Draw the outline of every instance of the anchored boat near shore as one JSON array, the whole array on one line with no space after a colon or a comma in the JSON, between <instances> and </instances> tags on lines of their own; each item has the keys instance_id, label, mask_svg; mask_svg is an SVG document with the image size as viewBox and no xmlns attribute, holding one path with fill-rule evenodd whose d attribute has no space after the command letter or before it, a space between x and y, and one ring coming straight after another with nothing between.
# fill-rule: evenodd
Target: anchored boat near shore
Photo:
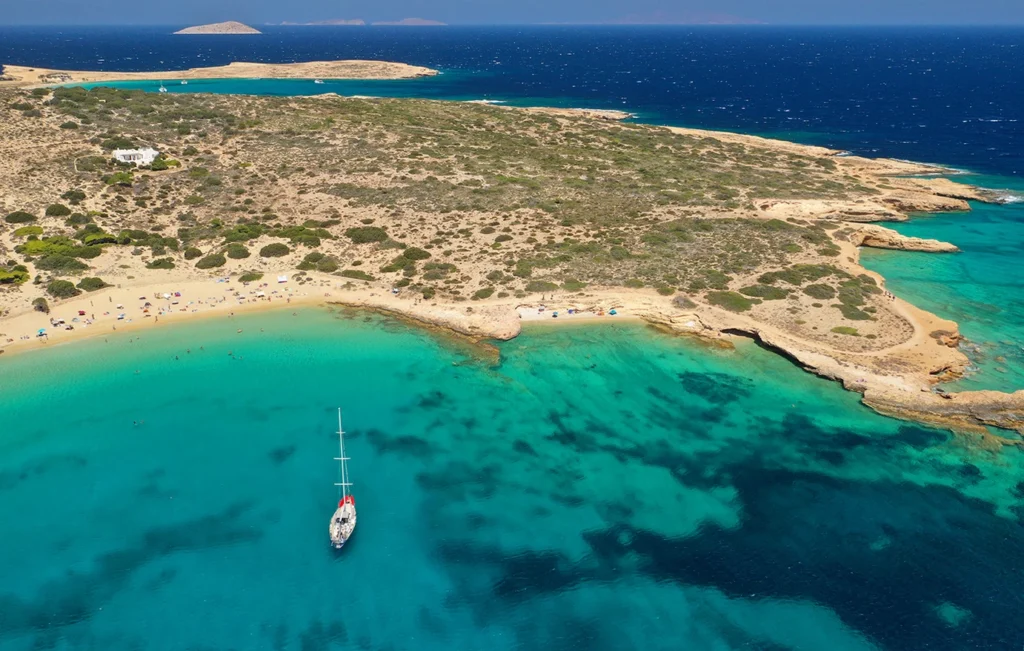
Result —
<instances>
[{"instance_id":1,"label":"anchored boat near shore","mask_svg":"<svg viewBox=\"0 0 1024 651\"><path fill-rule=\"evenodd\" d=\"M349 489L352 485L349 481L347 465L348 459L345 455L344 444L344 436L341 419L341 412L338 408L339 442L340 456L335 459L339 461L339 481L335 485L339 487L339 499L337 508L330 522L329 533L332 546L336 549L341 549L354 532L357 516L354 496L350 494Z\"/></svg>"}]
</instances>

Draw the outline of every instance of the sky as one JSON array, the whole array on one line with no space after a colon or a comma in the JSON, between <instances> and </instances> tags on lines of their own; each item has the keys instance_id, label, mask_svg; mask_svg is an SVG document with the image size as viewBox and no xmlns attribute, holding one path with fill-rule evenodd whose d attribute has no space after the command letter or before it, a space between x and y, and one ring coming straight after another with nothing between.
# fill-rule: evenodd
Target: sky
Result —
<instances>
[{"instance_id":1,"label":"sky","mask_svg":"<svg viewBox=\"0 0 1024 651\"><path fill-rule=\"evenodd\" d=\"M697 23L718 22L786 24L931 24L964 25L969 24L1024 25L1024 0L513 0L376 0L372 3L356 3L344 0L180 0L169 2L126 2L122 0L0 0L0 25L37 24L137 24L186 25L233 20L259 25L272 23L361 18L369 22L416 17L456 24L599 23Z\"/></svg>"}]
</instances>

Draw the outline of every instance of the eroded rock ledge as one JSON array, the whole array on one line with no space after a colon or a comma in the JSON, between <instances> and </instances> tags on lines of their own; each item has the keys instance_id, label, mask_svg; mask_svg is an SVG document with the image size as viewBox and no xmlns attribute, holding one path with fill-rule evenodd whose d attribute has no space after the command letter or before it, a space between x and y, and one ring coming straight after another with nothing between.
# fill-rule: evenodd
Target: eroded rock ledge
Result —
<instances>
[{"instance_id":1,"label":"eroded rock ledge","mask_svg":"<svg viewBox=\"0 0 1024 651\"><path fill-rule=\"evenodd\" d=\"M952 244L932 239L925 239L905 236L894 230L871 224L862 224L855 227L846 235L854 246L865 246L874 248L913 251L944 253L952 253L959 252L959 248Z\"/></svg>"}]
</instances>

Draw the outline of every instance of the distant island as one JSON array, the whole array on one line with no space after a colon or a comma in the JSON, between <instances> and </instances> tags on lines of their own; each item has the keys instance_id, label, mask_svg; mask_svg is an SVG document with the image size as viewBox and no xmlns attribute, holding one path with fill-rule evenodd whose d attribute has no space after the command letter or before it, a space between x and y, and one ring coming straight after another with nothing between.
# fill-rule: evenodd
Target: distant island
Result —
<instances>
[{"instance_id":1,"label":"distant island","mask_svg":"<svg viewBox=\"0 0 1024 651\"><path fill-rule=\"evenodd\" d=\"M260 31L242 23L235 21L224 22L188 27L174 32L174 34L188 35L201 34L261 34Z\"/></svg>"},{"instance_id":2,"label":"distant island","mask_svg":"<svg viewBox=\"0 0 1024 651\"><path fill-rule=\"evenodd\" d=\"M285 21L279 24L285 26L364 26L368 25L379 26L443 26L448 24L443 22L434 20L413 17L394 21L376 21L368 23L362 19L329 19L306 22L294 22Z\"/></svg>"},{"instance_id":3,"label":"distant island","mask_svg":"<svg viewBox=\"0 0 1024 651\"><path fill-rule=\"evenodd\" d=\"M437 75L434 69L395 62L356 60L340 60L274 64L251 62L233 62L227 65L172 71L130 72L114 71L73 71L10 65L4 65L4 78L0 79L0 87L41 86L53 84L125 81L212 79L240 78L311 79L404 79Z\"/></svg>"},{"instance_id":4,"label":"distant island","mask_svg":"<svg viewBox=\"0 0 1024 651\"><path fill-rule=\"evenodd\" d=\"M443 26L447 23L433 20L418 18L406 18L398 21L380 21L372 22L371 25L380 26Z\"/></svg>"},{"instance_id":5,"label":"distant island","mask_svg":"<svg viewBox=\"0 0 1024 651\"><path fill-rule=\"evenodd\" d=\"M279 23L283 26L365 26L367 23L362 19L328 19L324 20L307 22L292 22L286 21Z\"/></svg>"}]
</instances>

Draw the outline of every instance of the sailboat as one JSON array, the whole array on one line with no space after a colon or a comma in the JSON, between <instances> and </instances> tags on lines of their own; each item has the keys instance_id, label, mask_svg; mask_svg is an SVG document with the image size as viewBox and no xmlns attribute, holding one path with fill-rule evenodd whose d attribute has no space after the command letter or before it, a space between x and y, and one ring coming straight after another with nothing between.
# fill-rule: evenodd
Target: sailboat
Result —
<instances>
[{"instance_id":1,"label":"sailboat","mask_svg":"<svg viewBox=\"0 0 1024 651\"><path fill-rule=\"evenodd\" d=\"M163 93L167 93L168 91L166 87L161 83L159 87L158 92Z\"/></svg>"},{"instance_id":2,"label":"sailboat","mask_svg":"<svg viewBox=\"0 0 1024 651\"><path fill-rule=\"evenodd\" d=\"M339 460L339 471L340 481L335 484L339 489L339 499L337 508L331 519L329 530L331 544L336 549L341 549L354 532L357 516L354 496L350 494L349 489L352 485L349 481L347 463L349 459L345 456L344 443L344 436L341 419L341 412L338 408L339 442L340 456L334 460Z\"/></svg>"}]
</instances>

